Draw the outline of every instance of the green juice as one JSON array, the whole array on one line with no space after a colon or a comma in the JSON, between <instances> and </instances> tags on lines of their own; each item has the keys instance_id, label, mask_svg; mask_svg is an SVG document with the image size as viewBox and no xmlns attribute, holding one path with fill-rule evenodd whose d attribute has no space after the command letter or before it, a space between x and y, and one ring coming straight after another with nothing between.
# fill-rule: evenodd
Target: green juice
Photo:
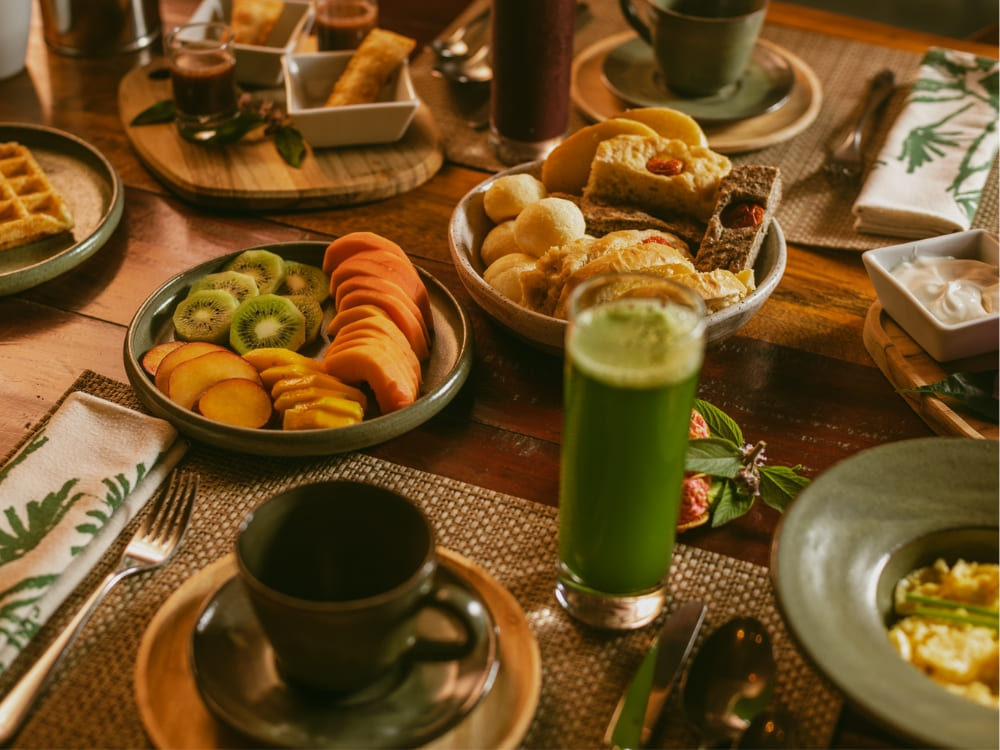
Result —
<instances>
[{"instance_id":1,"label":"green juice","mask_svg":"<svg viewBox=\"0 0 1000 750\"><path fill-rule=\"evenodd\" d=\"M692 311L634 298L580 312L567 337L559 531L559 557L564 577L602 594L625 595L660 585L668 572L674 543L691 409L702 359L703 343ZM687 335L694 326L700 335Z\"/></svg>"}]
</instances>

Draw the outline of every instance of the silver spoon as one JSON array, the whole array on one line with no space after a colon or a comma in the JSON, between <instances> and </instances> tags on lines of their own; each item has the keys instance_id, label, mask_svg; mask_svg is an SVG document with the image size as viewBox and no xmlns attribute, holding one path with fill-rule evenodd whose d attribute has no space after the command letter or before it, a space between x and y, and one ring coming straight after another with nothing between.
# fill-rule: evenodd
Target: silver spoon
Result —
<instances>
[{"instance_id":1,"label":"silver spoon","mask_svg":"<svg viewBox=\"0 0 1000 750\"><path fill-rule=\"evenodd\" d=\"M489 59L489 45L484 44L470 56L463 58L441 60L435 65L434 70L448 81L462 84L477 83L489 83L492 78L492 69Z\"/></svg>"},{"instance_id":2,"label":"silver spoon","mask_svg":"<svg viewBox=\"0 0 1000 750\"><path fill-rule=\"evenodd\" d=\"M447 37L442 39L435 39L430 42L430 47L439 59L446 60L461 58L469 55L471 49L466 38L473 29L489 19L491 9L488 7L466 24L458 28Z\"/></svg>"},{"instance_id":3,"label":"silver spoon","mask_svg":"<svg viewBox=\"0 0 1000 750\"><path fill-rule=\"evenodd\" d=\"M706 640L693 661L685 683L683 701L688 718L700 732L702 739L701 747L713 747L721 741L732 743L749 727L751 720L767 706L772 696L776 666L768 633L764 625L754 618L735 618L713 632Z\"/></svg>"}]
</instances>

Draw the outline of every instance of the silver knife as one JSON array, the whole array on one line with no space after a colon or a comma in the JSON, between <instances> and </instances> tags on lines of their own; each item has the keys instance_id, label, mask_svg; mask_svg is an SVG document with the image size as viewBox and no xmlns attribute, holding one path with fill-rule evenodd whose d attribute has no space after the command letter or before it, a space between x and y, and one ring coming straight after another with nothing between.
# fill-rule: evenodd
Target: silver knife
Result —
<instances>
[{"instance_id":1,"label":"silver knife","mask_svg":"<svg viewBox=\"0 0 1000 750\"><path fill-rule=\"evenodd\" d=\"M706 607L701 601L693 600L682 605L669 616L619 702L606 731L604 742L621 750L634 750L648 744L670 692L693 645L705 617Z\"/></svg>"}]
</instances>

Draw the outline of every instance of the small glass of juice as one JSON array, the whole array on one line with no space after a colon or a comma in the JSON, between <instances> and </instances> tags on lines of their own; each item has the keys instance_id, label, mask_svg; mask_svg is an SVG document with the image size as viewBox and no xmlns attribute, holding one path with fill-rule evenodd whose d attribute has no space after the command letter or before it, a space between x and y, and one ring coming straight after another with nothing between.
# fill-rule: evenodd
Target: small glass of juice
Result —
<instances>
[{"instance_id":1,"label":"small glass of juice","mask_svg":"<svg viewBox=\"0 0 1000 750\"><path fill-rule=\"evenodd\" d=\"M564 409L559 506L557 600L574 618L597 627L622 630L642 627L652 621L663 608L679 510L691 411L704 354L705 309L702 300L689 289L669 279L648 274L623 272L596 276L576 287L571 298L565 349Z\"/></svg>"},{"instance_id":2,"label":"small glass of juice","mask_svg":"<svg viewBox=\"0 0 1000 750\"><path fill-rule=\"evenodd\" d=\"M187 140L201 142L211 138L221 126L235 118L239 114L235 72L234 33L228 25L216 22L190 24L175 28L165 36L164 45L169 67L176 111L176 120L180 134Z\"/></svg>"},{"instance_id":3,"label":"small glass of juice","mask_svg":"<svg viewBox=\"0 0 1000 750\"><path fill-rule=\"evenodd\" d=\"M316 3L314 26L317 39L317 46L320 51L339 51L356 49L371 30L377 25L378 15L377 0L320 0Z\"/></svg>"}]
</instances>

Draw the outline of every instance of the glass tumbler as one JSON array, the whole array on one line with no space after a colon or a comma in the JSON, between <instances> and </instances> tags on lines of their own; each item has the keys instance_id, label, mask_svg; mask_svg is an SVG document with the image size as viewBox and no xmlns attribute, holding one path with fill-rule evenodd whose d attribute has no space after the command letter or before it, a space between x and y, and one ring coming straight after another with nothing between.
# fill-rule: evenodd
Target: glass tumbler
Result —
<instances>
[{"instance_id":1,"label":"glass tumbler","mask_svg":"<svg viewBox=\"0 0 1000 750\"><path fill-rule=\"evenodd\" d=\"M235 70L234 33L228 25L216 22L190 24L175 28L166 35L164 44L171 77L177 124L180 133L185 139L196 142L205 141L212 137L220 127L235 118L238 113L238 106Z\"/></svg>"}]
</instances>

